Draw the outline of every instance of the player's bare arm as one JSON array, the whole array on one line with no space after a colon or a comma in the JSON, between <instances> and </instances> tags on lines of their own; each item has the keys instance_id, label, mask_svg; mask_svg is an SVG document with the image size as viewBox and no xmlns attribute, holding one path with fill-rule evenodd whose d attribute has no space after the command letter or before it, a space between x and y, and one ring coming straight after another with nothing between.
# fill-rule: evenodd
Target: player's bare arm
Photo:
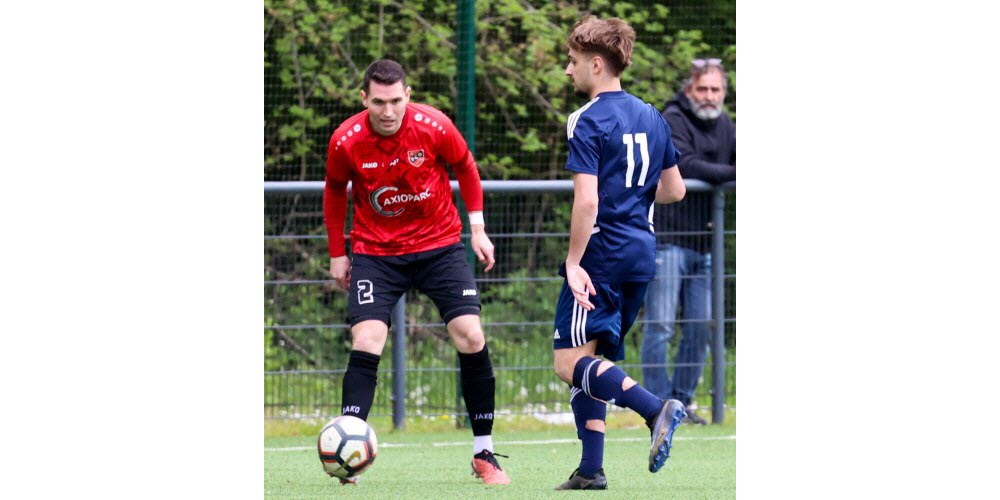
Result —
<instances>
[{"instance_id":1,"label":"player's bare arm","mask_svg":"<svg viewBox=\"0 0 1000 500\"><path fill-rule=\"evenodd\" d=\"M346 255L330 259L330 273L334 280L337 288L341 290L347 290L350 280L351 261Z\"/></svg>"},{"instance_id":2,"label":"player's bare arm","mask_svg":"<svg viewBox=\"0 0 1000 500\"><path fill-rule=\"evenodd\" d=\"M581 261L590 239L597 218L598 206L598 179L595 175L580 173L574 173L574 198L572 212L569 249L565 263L567 282L574 295L575 300L588 311L593 310L594 306L589 299L589 295L597 295L589 274L580 265Z\"/></svg>"},{"instance_id":3,"label":"player's bare arm","mask_svg":"<svg viewBox=\"0 0 1000 500\"><path fill-rule=\"evenodd\" d=\"M470 212L469 217L470 221L471 239L471 245L472 249L480 263L485 264L484 272L489 272L493 267L495 263L494 252L494 246L485 231L485 227L482 212Z\"/></svg>"},{"instance_id":4,"label":"player's bare arm","mask_svg":"<svg viewBox=\"0 0 1000 500\"><path fill-rule=\"evenodd\" d=\"M679 172L679 168L675 165L671 168L665 168L661 173L658 183L655 198L655 203L666 204L677 202L682 200L686 193L686 187L682 178Z\"/></svg>"}]
</instances>

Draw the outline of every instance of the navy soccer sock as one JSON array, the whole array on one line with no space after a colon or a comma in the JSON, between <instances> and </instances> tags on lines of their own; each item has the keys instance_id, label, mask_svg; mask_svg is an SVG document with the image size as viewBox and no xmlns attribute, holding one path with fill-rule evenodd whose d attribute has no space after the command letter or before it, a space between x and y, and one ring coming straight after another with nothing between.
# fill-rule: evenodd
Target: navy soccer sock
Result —
<instances>
[{"instance_id":1,"label":"navy soccer sock","mask_svg":"<svg viewBox=\"0 0 1000 500\"><path fill-rule=\"evenodd\" d=\"M352 350L350 356L348 366L343 379L342 390L342 414L355 416L366 421L372 407L377 379L377 372L380 356L362 351Z\"/></svg>"},{"instance_id":2,"label":"navy soccer sock","mask_svg":"<svg viewBox=\"0 0 1000 500\"><path fill-rule=\"evenodd\" d=\"M474 436L486 436L492 434L493 421L495 405L495 379L487 345L480 352L467 354L459 352L462 393L471 422L472 431Z\"/></svg>"},{"instance_id":3,"label":"navy soccer sock","mask_svg":"<svg viewBox=\"0 0 1000 500\"><path fill-rule=\"evenodd\" d=\"M588 396L578 389L573 389L571 401L576 423L578 436L582 444L582 450L579 474L588 478L593 478L598 470L603 467L603 457L605 433L586 428L586 421L591 420L598 420L605 421L607 408L606 403L597 400Z\"/></svg>"},{"instance_id":4,"label":"navy soccer sock","mask_svg":"<svg viewBox=\"0 0 1000 500\"><path fill-rule=\"evenodd\" d=\"M616 366L611 367L598 376L598 367L602 360L584 355L576 364L573 376L573 385L581 389L589 396L635 411L645 419L655 418L662 406L662 400L637 384L625 391L621 389L622 381L628 376L625 372Z\"/></svg>"}]
</instances>

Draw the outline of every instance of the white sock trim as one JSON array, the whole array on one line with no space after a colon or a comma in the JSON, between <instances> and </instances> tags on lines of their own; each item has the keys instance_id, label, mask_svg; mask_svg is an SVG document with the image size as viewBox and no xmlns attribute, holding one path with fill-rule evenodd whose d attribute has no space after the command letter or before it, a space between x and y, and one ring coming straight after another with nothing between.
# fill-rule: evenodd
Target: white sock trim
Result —
<instances>
[{"instance_id":1,"label":"white sock trim","mask_svg":"<svg viewBox=\"0 0 1000 500\"><path fill-rule=\"evenodd\" d=\"M473 450L473 454L476 454L484 450L488 450L492 453L494 450L493 440L491 435L486 435L484 436L474 436Z\"/></svg>"}]
</instances>

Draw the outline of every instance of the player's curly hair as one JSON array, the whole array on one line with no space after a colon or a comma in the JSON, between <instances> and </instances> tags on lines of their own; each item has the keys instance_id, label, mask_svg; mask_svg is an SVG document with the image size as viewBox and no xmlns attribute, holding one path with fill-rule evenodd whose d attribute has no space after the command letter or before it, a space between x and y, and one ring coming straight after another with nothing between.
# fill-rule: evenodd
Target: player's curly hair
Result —
<instances>
[{"instance_id":1,"label":"player's curly hair","mask_svg":"<svg viewBox=\"0 0 1000 500\"><path fill-rule=\"evenodd\" d=\"M362 89L367 93L370 88L370 82L374 80L376 82L383 85L390 85L402 81L403 87L406 88L406 75L405 71L400 64L395 61L388 59L380 59L371 63L367 68L364 74L363 84Z\"/></svg>"},{"instance_id":2,"label":"player's curly hair","mask_svg":"<svg viewBox=\"0 0 1000 500\"><path fill-rule=\"evenodd\" d=\"M568 46L573 50L585 53L597 54L603 58L614 76L619 76L632 62L632 53L636 34L633 28L626 22L620 18L600 19L593 15L589 15L582 18L574 24L568 39Z\"/></svg>"}]
</instances>

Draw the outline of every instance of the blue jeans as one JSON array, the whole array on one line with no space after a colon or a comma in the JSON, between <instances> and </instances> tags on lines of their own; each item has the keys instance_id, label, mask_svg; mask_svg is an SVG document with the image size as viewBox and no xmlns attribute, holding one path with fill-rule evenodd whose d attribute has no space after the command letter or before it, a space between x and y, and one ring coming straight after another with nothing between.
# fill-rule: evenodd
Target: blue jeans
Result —
<instances>
[{"instance_id":1,"label":"blue jeans","mask_svg":"<svg viewBox=\"0 0 1000 500\"><path fill-rule=\"evenodd\" d=\"M656 250L656 279L649 285L645 305L645 322L641 358L642 365L659 365L643 367L643 386L652 393L664 399L677 399L686 405L690 404L703 369L711 333L711 254L698 252L675 245L664 245ZM667 355L674 332L674 325L679 302L683 309L682 337L674 363L674 374L672 381L668 375L670 364Z\"/></svg>"}]
</instances>

